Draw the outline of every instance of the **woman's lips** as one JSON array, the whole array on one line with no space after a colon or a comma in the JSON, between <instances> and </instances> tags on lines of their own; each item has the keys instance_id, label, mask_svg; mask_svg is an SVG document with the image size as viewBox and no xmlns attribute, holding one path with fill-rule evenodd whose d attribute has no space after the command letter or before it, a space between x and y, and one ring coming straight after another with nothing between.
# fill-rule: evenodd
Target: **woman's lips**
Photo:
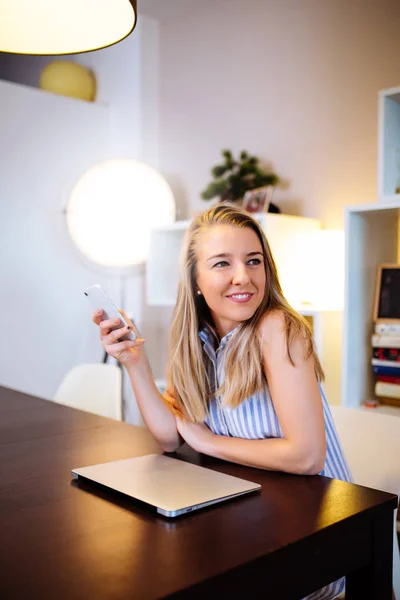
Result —
<instances>
[{"instance_id":1,"label":"woman's lips","mask_svg":"<svg viewBox=\"0 0 400 600\"><path fill-rule=\"evenodd\" d=\"M249 301L250 301L254 294L252 293L235 293L237 294L232 294L227 296L227 298L236 303L245 303Z\"/></svg>"}]
</instances>

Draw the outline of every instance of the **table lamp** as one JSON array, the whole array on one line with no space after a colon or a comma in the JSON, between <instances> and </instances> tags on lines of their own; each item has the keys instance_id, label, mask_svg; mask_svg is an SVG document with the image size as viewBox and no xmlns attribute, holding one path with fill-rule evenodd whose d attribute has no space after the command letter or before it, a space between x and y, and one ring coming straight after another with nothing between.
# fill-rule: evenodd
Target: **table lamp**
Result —
<instances>
[{"instance_id":1,"label":"table lamp","mask_svg":"<svg viewBox=\"0 0 400 600\"><path fill-rule=\"evenodd\" d=\"M344 230L329 230L319 229L304 235L298 248L299 270L297 276L298 281L297 304L296 308L309 306L311 310L318 312L324 311L342 311L344 307ZM293 281L296 276L293 272Z\"/></svg>"}]
</instances>

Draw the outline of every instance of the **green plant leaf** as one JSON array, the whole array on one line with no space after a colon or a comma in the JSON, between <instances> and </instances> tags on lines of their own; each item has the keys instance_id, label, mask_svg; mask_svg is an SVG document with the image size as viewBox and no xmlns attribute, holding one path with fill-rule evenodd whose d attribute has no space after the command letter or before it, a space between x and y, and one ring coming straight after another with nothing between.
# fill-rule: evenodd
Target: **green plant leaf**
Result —
<instances>
[{"instance_id":1,"label":"green plant leaf","mask_svg":"<svg viewBox=\"0 0 400 600\"><path fill-rule=\"evenodd\" d=\"M222 156L226 159L230 161L234 160L233 159L232 152L228 149L223 149L221 152Z\"/></svg>"},{"instance_id":2,"label":"green plant leaf","mask_svg":"<svg viewBox=\"0 0 400 600\"><path fill-rule=\"evenodd\" d=\"M224 175L228 168L226 165L216 165L216 166L212 168L211 173L215 178L219 178L223 175Z\"/></svg>"},{"instance_id":3,"label":"green plant leaf","mask_svg":"<svg viewBox=\"0 0 400 600\"><path fill-rule=\"evenodd\" d=\"M210 183L204 191L200 194L202 199L209 200L217 196L221 196L225 191L230 183L225 179L221 179Z\"/></svg>"}]
</instances>

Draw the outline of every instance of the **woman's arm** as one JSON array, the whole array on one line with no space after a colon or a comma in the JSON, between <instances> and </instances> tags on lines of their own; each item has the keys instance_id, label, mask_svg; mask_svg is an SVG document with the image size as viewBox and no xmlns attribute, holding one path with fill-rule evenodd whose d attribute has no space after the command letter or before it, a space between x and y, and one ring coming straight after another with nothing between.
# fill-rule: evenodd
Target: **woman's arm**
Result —
<instances>
[{"instance_id":1,"label":"woman's arm","mask_svg":"<svg viewBox=\"0 0 400 600\"><path fill-rule=\"evenodd\" d=\"M114 330L113 328L121 322L117 319L103 320L103 311L100 309L93 314L92 320L100 327L100 336L102 344L107 353L125 366L130 378L140 412L147 427L165 451L170 452L174 451L182 444L176 425L175 418L155 385L143 347L144 341L139 335L133 324L125 314L121 311L131 330L135 331L137 336L136 340L119 341L123 334L128 333L128 328Z\"/></svg>"},{"instance_id":2,"label":"woman's arm","mask_svg":"<svg viewBox=\"0 0 400 600\"><path fill-rule=\"evenodd\" d=\"M177 430L175 418L155 384L146 358L144 357L135 365L130 365L126 367L128 374L130 378L137 403L141 414L145 424L162 447L165 452L174 452L183 442Z\"/></svg>"},{"instance_id":3,"label":"woman's arm","mask_svg":"<svg viewBox=\"0 0 400 600\"><path fill-rule=\"evenodd\" d=\"M296 366L292 365L287 354L283 314L270 312L261 325L263 364L276 413L281 426L284 437L264 440L250 440L216 435L210 432L205 426L188 424L178 419L178 429L183 438L198 451L222 459L254 467L300 474L317 474L323 469L325 461L326 445L323 410L320 392L314 369L313 357L305 358L306 350L305 343L300 339L293 340L291 347L291 356Z\"/></svg>"}]
</instances>

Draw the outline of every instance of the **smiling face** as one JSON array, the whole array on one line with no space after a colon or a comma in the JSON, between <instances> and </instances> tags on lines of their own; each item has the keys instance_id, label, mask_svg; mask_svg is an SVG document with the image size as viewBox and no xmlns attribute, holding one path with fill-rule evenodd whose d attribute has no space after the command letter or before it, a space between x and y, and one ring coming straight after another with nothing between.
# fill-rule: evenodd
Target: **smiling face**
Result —
<instances>
[{"instance_id":1,"label":"smiling face","mask_svg":"<svg viewBox=\"0 0 400 600\"><path fill-rule=\"evenodd\" d=\"M196 283L210 310L217 331L221 338L241 323L251 318L261 303L265 294L266 279L264 262L261 243L256 233L249 227L237 227L229 225L215 225L200 233L196 246Z\"/></svg>"}]
</instances>

